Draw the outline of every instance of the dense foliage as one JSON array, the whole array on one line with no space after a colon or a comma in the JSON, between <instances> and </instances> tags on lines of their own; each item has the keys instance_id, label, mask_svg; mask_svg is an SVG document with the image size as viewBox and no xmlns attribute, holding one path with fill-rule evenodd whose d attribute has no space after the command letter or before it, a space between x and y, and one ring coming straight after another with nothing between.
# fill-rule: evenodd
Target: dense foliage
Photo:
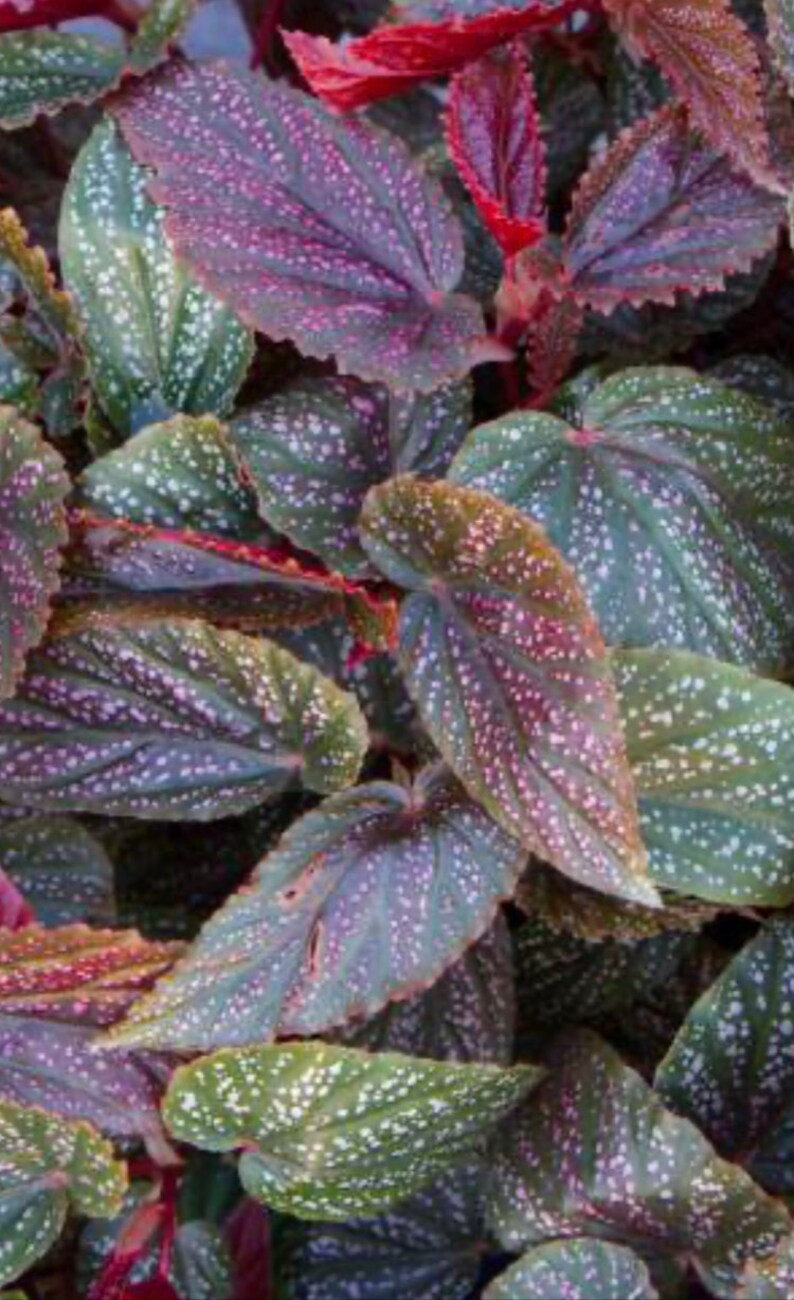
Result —
<instances>
[{"instance_id":1,"label":"dense foliage","mask_svg":"<svg viewBox=\"0 0 794 1300\"><path fill-rule=\"evenodd\" d=\"M786 202L794 187L794 2L778 0L276 0L245 4L253 66L195 56L194 0L0 0L0 1288L11 1300L788 1300L794 1293L794 503L794 274Z\"/></svg>"}]
</instances>

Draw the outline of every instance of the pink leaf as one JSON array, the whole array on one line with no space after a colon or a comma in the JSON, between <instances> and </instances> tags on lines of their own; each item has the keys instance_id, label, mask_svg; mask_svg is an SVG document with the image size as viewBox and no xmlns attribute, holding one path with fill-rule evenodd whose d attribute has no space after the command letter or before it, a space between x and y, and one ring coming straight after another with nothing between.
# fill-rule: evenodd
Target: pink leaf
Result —
<instances>
[{"instance_id":1,"label":"pink leaf","mask_svg":"<svg viewBox=\"0 0 794 1300\"><path fill-rule=\"evenodd\" d=\"M518 9L506 7L469 19L453 17L437 22L383 26L342 48L325 39L299 31L281 33L305 80L317 95L336 108L350 110L402 91L429 78L454 72L511 38L554 27L581 7L581 0L530 0Z\"/></svg>"},{"instance_id":2,"label":"pink leaf","mask_svg":"<svg viewBox=\"0 0 794 1300\"><path fill-rule=\"evenodd\" d=\"M460 71L452 82L447 120L447 137L450 153L485 222L505 253L510 256L542 240L546 228L544 222L546 167L532 76L521 47L517 42L505 51L494 51Z\"/></svg>"},{"instance_id":3,"label":"pink leaf","mask_svg":"<svg viewBox=\"0 0 794 1300\"><path fill-rule=\"evenodd\" d=\"M36 919L35 914L10 878L0 869L0 929L18 930L35 923Z\"/></svg>"}]
</instances>

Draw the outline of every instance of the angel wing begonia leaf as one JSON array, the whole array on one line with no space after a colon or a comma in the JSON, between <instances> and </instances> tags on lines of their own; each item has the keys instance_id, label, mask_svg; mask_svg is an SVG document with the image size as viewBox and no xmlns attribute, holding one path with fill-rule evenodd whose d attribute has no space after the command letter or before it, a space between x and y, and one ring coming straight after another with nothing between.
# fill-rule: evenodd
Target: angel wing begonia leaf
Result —
<instances>
[{"instance_id":1,"label":"angel wing begonia leaf","mask_svg":"<svg viewBox=\"0 0 794 1300\"><path fill-rule=\"evenodd\" d=\"M178 253L206 286L237 310L242 318L274 339L292 339L304 354L322 358L334 356L342 370L403 389L431 389L449 378L465 374L483 355L483 318L477 303L454 292L464 268L461 230L439 188L411 158L403 143L360 120L346 121L289 85L211 66L199 69L176 63L118 98L112 106L137 159L157 170L151 193L168 208L166 227Z\"/></svg>"},{"instance_id":2,"label":"angel wing begonia leaf","mask_svg":"<svg viewBox=\"0 0 794 1300\"><path fill-rule=\"evenodd\" d=\"M673 304L680 290L695 296L704 291L723 288L727 276L746 270L775 247L784 210L779 196L760 187L692 134L685 109L671 104L630 128L590 167L574 196L563 245L564 263L572 291L582 303L607 312L622 302L638 306L648 302Z\"/></svg>"},{"instance_id":3,"label":"angel wing begonia leaf","mask_svg":"<svg viewBox=\"0 0 794 1300\"><path fill-rule=\"evenodd\" d=\"M235 419L229 435L259 500L263 517L300 547L314 552L333 568L355 576L372 571L358 538L357 523L368 488L398 473L411 471L426 479L443 477L471 422L471 390L468 383L445 384L430 394L392 395L383 387L364 384L352 378L303 379Z\"/></svg>"},{"instance_id":4,"label":"angel wing begonia leaf","mask_svg":"<svg viewBox=\"0 0 794 1300\"><path fill-rule=\"evenodd\" d=\"M113 1032L110 1042L194 1050L253 1044L278 1036L311 1036L358 1016L371 1016L387 1002L429 986L491 922L499 902L512 894L523 866L524 851L475 804L445 768L426 769L408 790L388 782L369 783L333 797L295 823L245 886L207 923L186 957L152 995L137 1004L127 1021Z\"/></svg>"},{"instance_id":5,"label":"angel wing begonia leaf","mask_svg":"<svg viewBox=\"0 0 794 1300\"><path fill-rule=\"evenodd\" d=\"M224 1050L176 1070L164 1104L164 1117L173 1136L209 1150L228 1151L246 1147L238 1168L247 1192L270 1206L301 1218L338 1220L379 1211L417 1191L451 1164L474 1151L483 1133L524 1097L541 1075L534 1066L519 1066L506 1070L494 1066L440 1063L390 1053L376 1054L306 1041L287 1045Z\"/></svg>"},{"instance_id":6,"label":"angel wing begonia leaf","mask_svg":"<svg viewBox=\"0 0 794 1300\"><path fill-rule=\"evenodd\" d=\"M87 1123L70 1123L39 1108L22 1106L0 1099L0 1284L16 1279L49 1249L63 1229L70 1206L85 1215L113 1215L119 1211L127 1183L126 1166L114 1160L112 1147Z\"/></svg>"},{"instance_id":7,"label":"angel wing begonia leaf","mask_svg":"<svg viewBox=\"0 0 794 1300\"><path fill-rule=\"evenodd\" d=\"M122 49L95 36L59 31L35 30L3 33L0 37L0 124L5 129L27 126L40 114L54 114L70 103L88 103L109 92L120 80L125 65Z\"/></svg>"},{"instance_id":8,"label":"angel wing begonia leaf","mask_svg":"<svg viewBox=\"0 0 794 1300\"><path fill-rule=\"evenodd\" d=\"M733 905L784 906L794 901L794 693L787 686L693 654L658 650L619 651L612 656L628 750L638 796L642 833L649 852L651 876L658 885L710 901Z\"/></svg>"},{"instance_id":9,"label":"angel wing begonia leaf","mask_svg":"<svg viewBox=\"0 0 794 1300\"><path fill-rule=\"evenodd\" d=\"M338 109L349 110L405 90L426 79L453 72L514 37L551 28L576 11L578 0L522 0L521 4L488 5L485 12L439 15L439 21L385 25L343 46L336 46L326 39L297 31L282 31L285 42L306 81L318 96Z\"/></svg>"},{"instance_id":10,"label":"angel wing begonia leaf","mask_svg":"<svg viewBox=\"0 0 794 1300\"><path fill-rule=\"evenodd\" d=\"M604 644L575 577L538 526L487 494L445 483L427 484L403 476L369 492L360 531L370 557L391 580L410 590L400 618L399 657L406 681L433 741L468 790L505 829L538 855L570 875L601 890L653 905L658 899L647 878L633 792Z\"/></svg>"},{"instance_id":11,"label":"angel wing begonia leaf","mask_svg":"<svg viewBox=\"0 0 794 1300\"><path fill-rule=\"evenodd\" d=\"M13 933L0 930L0 1016L40 1017L49 1022L55 1021L101 1027L120 1019L126 1010L176 959L183 949L179 944L148 941L132 930L98 930L78 924L47 930L35 926Z\"/></svg>"},{"instance_id":12,"label":"angel wing begonia leaf","mask_svg":"<svg viewBox=\"0 0 794 1300\"><path fill-rule=\"evenodd\" d=\"M794 1290L794 1234L784 1240L772 1255L761 1259L754 1259L749 1261L742 1277L740 1288L737 1294L738 1300L788 1300Z\"/></svg>"},{"instance_id":13,"label":"angel wing begonia leaf","mask_svg":"<svg viewBox=\"0 0 794 1300\"><path fill-rule=\"evenodd\" d=\"M645 1263L627 1247L605 1241L583 1238L546 1243L529 1251L503 1273L498 1276L485 1291L484 1300L547 1300L551 1296L564 1296L566 1300L590 1300L597 1295L600 1300L658 1300L658 1293L653 1285Z\"/></svg>"},{"instance_id":14,"label":"angel wing begonia leaf","mask_svg":"<svg viewBox=\"0 0 794 1300\"><path fill-rule=\"evenodd\" d=\"M504 252L511 256L545 236L546 162L532 75L522 47L516 43L504 51L495 51L462 69L452 81L447 112L446 129L449 151L485 222Z\"/></svg>"},{"instance_id":15,"label":"angel wing begonia leaf","mask_svg":"<svg viewBox=\"0 0 794 1300\"><path fill-rule=\"evenodd\" d=\"M91 630L53 639L33 658L16 697L0 708L0 781L5 799L49 811L91 810L160 819L205 820L250 808L283 789L301 774L306 785L326 794L355 780L366 745L366 726L353 698L272 643L191 620L172 619L166 624Z\"/></svg>"},{"instance_id":16,"label":"angel wing begonia leaf","mask_svg":"<svg viewBox=\"0 0 794 1300\"><path fill-rule=\"evenodd\" d=\"M24 668L27 652L41 641L50 612L50 600L59 586L60 549L66 538L66 519L64 503L69 487L60 455L44 440L37 428L17 415L13 408L0 406L0 698L12 694Z\"/></svg>"},{"instance_id":17,"label":"angel wing begonia leaf","mask_svg":"<svg viewBox=\"0 0 794 1300\"><path fill-rule=\"evenodd\" d=\"M776 670L786 661L794 635L791 594L789 519L794 501L794 451L788 421L751 398L683 368L651 367L620 371L586 393L570 423L548 413L517 412L471 432L452 465L450 480L490 493L544 525L581 580L609 645L677 645L761 670Z\"/></svg>"},{"instance_id":18,"label":"angel wing begonia leaf","mask_svg":"<svg viewBox=\"0 0 794 1300\"><path fill-rule=\"evenodd\" d=\"M648 1085L593 1033L585 1030L562 1035L543 1059L552 1069L530 1100L507 1124L495 1156L489 1201L490 1225L506 1249L519 1250L556 1236L560 1238L595 1237L622 1243L643 1254L676 1256L685 1253L708 1288L720 1295L731 1294L748 1259L769 1255L791 1230L791 1219L783 1204L768 1197L744 1171L722 1159L693 1125L667 1111Z\"/></svg>"},{"instance_id":19,"label":"angel wing begonia leaf","mask_svg":"<svg viewBox=\"0 0 794 1300\"><path fill-rule=\"evenodd\" d=\"M73 294L83 330L91 380L102 407L122 440L146 426L176 413L221 415L229 411L252 357L252 336L231 310L203 288L175 257L164 232L164 211L146 197L146 172L135 163L112 121L99 123L78 156L65 191L60 223L59 244L64 277Z\"/></svg>"},{"instance_id":20,"label":"angel wing begonia leaf","mask_svg":"<svg viewBox=\"0 0 794 1300\"><path fill-rule=\"evenodd\" d=\"M102 924L112 921L114 913L114 881L113 866L101 842L72 817L30 816L0 824L0 864L25 895L41 924L51 926L80 921Z\"/></svg>"},{"instance_id":21,"label":"angel wing begonia leaf","mask_svg":"<svg viewBox=\"0 0 794 1300\"><path fill-rule=\"evenodd\" d=\"M687 104L693 126L700 131L718 153L724 153L762 184L774 181L764 120L763 94L758 53L746 28L727 0L605 0L605 8L615 27L635 54L653 59L673 85L679 97Z\"/></svg>"}]
</instances>

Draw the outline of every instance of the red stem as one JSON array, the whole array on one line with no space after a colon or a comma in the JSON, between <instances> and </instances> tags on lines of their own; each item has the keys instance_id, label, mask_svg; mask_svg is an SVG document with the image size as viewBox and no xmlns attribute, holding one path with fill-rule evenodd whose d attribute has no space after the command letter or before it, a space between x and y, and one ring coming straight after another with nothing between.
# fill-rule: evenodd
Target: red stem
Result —
<instances>
[{"instance_id":1,"label":"red stem","mask_svg":"<svg viewBox=\"0 0 794 1300\"><path fill-rule=\"evenodd\" d=\"M275 76L278 71L274 54L274 42L281 20L285 6L286 0L265 0L264 9L255 35L250 64L252 69L262 66L271 76Z\"/></svg>"}]
</instances>

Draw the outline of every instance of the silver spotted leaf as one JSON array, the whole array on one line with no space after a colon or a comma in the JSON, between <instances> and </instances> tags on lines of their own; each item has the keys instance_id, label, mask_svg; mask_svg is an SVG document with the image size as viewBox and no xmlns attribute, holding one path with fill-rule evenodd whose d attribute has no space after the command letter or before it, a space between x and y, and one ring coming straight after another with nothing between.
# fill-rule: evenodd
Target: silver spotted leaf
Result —
<instances>
[{"instance_id":1,"label":"silver spotted leaf","mask_svg":"<svg viewBox=\"0 0 794 1300\"><path fill-rule=\"evenodd\" d=\"M95 925L106 924L114 919L115 911L113 866L101 842L75 819L68 817L31 816L0 823L0 865L22 891L34 910L39 923L50 927L85 921Z\"/></svg>"},{"instance_id":2,"label":"silver spotted leaf","mask_svg":"<svg viewBox=\"0 0 794 1300\"><path fill-rule=\"evenodd\" d=\"M504 1127L494 1159L488 1209L491 1227L507 1250L520 1250L552 1238L596 1237L627 1245L641 1255L687 1257L708 1289L721 1296L732 1295L747 1260L771 1254L778 1242L791 1232L792 1221L783 1204L768 1197L743 1170L717 1156L710 1144L691 1123L671 1114L637 1073L623 1064L617 1054L592 1032L582 1030L561 1035L544 1058L551 1072L517 1114Z\"/></svg>"},{"instance_id":3,"label":"silver spotted leaf","mask_svg":"<svg viewBox=\"0 0 794 1300\"><path fill-rule=\"evenodd\" d=\"M595 387L581 400L574 423L546 413L517 412L472 431L452 466L451 481L489 492L543 525L579 576L609 645L665 645L689 649L760 670L777 668L786 659L794 634L791 594L794 584L784 556L791 553L791 520L794 496L794 447L788 422L754 399L680 367L626 369Z\"/></svg>"},{"instance_id":4,"label":"silver spotted leaf","mask_svg":"<svg viewBox=\"0 0 794 1300\"><path fill-rule=\"evenodd\" d=\"M336 358L341 370L406 389L432 389L448 378L465 374L482 354L484 323L475 301L454 293L463 271L462 231L438 188L414 162L401 142L356 119L346 120L286 84L210 66L201 69L175 63L163 74L132 87L112 107L138 160L156 169L155 197L168 208L167 229L181 258L249 323L273 339L291 339L305 355Z\"/></svg>"},{"instance_id":5,"label":"silver spotted leaf","mask_svg":"<svg viewBox=\"0 0 794 1300\"><path fill-rule=\"evenodd\" d=\"M332 568L355 577L371 571L357 534L358 519L368 489L400 472L412 472L424 478L442 478L471 423L471 389L467 383L448 383L429 394L396 396L382 386L366 385L353 378L303 379L235 419L229 432L256 493L265 519L297 545L320 556Z\"/></svg>"},{"instance_id":6,"label":"silver spotted leaf","mask_svg":"<svg viewBox=\"0 0 794 1300\"><path fill-rule=\"evenodd\" d=\"M275 1037L312 1036L357 1017L370 1017L392 999L403 999L432 984L491 923L501 900L511 897L524 864L524 851L473 802L446 768L425 769L408 788L384 781L361 785L331 797L291 826L275 849L261 862L251 878L206 924L184 958L150 996L137 1003L127 1020L112 1032L112 1043L199 1052L265 1042Z\"/></svg>"},{"instance_id":7,"label":"silver spotted leaf","mask_svg":"<svg viewBox=\"0 0 794 1300\"><path fill-rule=\"evenodd\" d=\"M20 417L12 407L0 407L0 698L12 695L24 668L27 652L41 641L50 612L50 600L59 587L60 549L67 537L64 502L70 487L59 454L43 439L38 429Z\"/></svg>"},{"instance_id":8,"label":"silver spotted leaf","mask_svg":"<svg viewBox=\"0 0 794 1300\"><path fill-rule=\"evenodd\" d=\"M301 776L308 787L327 794L354 781L366 747L366 725L352 697L272 643L191 620L172 619L169 623L88 631L53 639L33 657L17 696L0 707L0 780L6 800L49 811L76 810L162 819L205 820L249 809Z\"/></svg>"},{"instance_id":9,"label":"silver spotted leaf","mask_svg":"<svg viewBox=\"0 0 794 1300\"><path fill-rule=\"evenodd\" d=\"M774 1129L790 1101L794 1087L794 922L785 917L773 921L738 953L716 981L691 1008L672 1045L656 1072L655 1087L670 1108L692 1120L725 1156L745 1162Z\"/></svg>"},{"instance_id":10,"label":"silver spotted leaf","mask_svg":"<svg viewBox=\"0 0 794 1300\"><path fill-rule=\"evenodd\" d=\"M126 1167L114 1160L112 1147L88 1123L70 1123L41 1109L19 1105L0 1099L0 1285L16 1279L46 1252L61 1233L70 1207L85 1215L108 1216L118 1213L127 1184Z\"/></svg>"},{"instance_id":11,"label":"silver spotted leaf","mask_svg":"<svg viewBox=\"0 0 794 1300\"><path fill-rule=\"evenodd\" d=\"M478 1276L484 1247L482 1192L486 1172L481 1161L473 1160L458 1167L422 1191L378 1217L353 1219L340 1223L294 1225L286 1238L279 1264L285 1300L386 1300L390 1297L408 1297L412 1300L468 1300Z\"/></svg>"},{"instance_id":12,"label":"silver spotted leaf","mask_svg":"<svg viewBox=\"0 0 794 1300\"><path fill-rule=\"evenodd\" d=\"M272 1208L306 1219L340 1220L376 1212L416 1192L456 1161L473 1153L487 1131L525 1096L541 1075L535 1067L521 1065L507 1071L496 1066L440 1063L391 1053L377 1054L305 1041L282 1046L224 1050L176 1070L164 1104L164 1120L175 1138L212 1151L231 1151L244 1147L239 1168L245 1190Z\"/></svg>"},{"instance_id":13,"label":"silver spotted leaf","mask_svg":"<svg viewBox=\"0 0 794 1300\"><path fill-rule=\"evenodd\" d=\"M146 197L147 174L134 161L113 122L103 120L92 133L75 162L65 193L60 223L59 246L65 281L73 293L83 330L91 381L103 410L121 440L149 425L178 413L223 415L230 409L252 358L252 337L233 312L203 288L174 255L164 232L164 211Z\"/></svg>"},{"instance_id":14,"label":"silver spotted leaf","mask_svg":"<svg viewBox=\"0 0 794 1300\"><path fill-rule=\"evenodd\" d=\"M657 885L712 902L731 905L782 906L794 901L794 694L788 686L757 677L742 669L684 652L639 650L615 652L613 661L628 749L639 801L642 831L649 853L651 875Z\"/></svg>"},{"instance_id":15,"label":"silver spotted leaf","mask_svg":"<svg viewBox=\"0 0 794 1300\"><path fill-rule=\"evenodd\" d=\"M651 1300L659 1300L645 1263L627 1247L609 1242L583 1238L545 1243L529 1251L503 1273L498 1276L485 1291L483 1300L539 1300L548 1300L552 1297L563 1297L567 1300Z\"/></svg>"},{"instance_id":16,"label":"silver spotted leaf","mask_svg":"<svg viewBox=\"0 0 794 1300\"><path fill-rule=\"evenodd\" d=\"M744 172L733 170L729 161L697 138L690 129L686 110L676 104L667 106L627 130L591 167L574 195L563 245L563 260L570 286L581 303L606 312L623 303L639 306L646 302L673 303L682 287L693 297L708 290L723 289L727 276L749 269L776 246L780 225L785 215L780 197L756 185Z\"/></svg>"},{"instance_id":17,"label":"silver spotted leaf","mask_svg":"<svg viewBox=\"0 0 794 1300\"><path fill-rule=\"evenodd\" d=\"M41 113L54 115L71 102L87 103L107 93L119 82L124 66L124 56L120 48L92 35L41 30L3 32L0 36L0 124L5 130L28 125Z\"/></svg>"},{"instance_id":18,"label":"silver spotted leaf","mask_svg":"<svg viewBox=\"0 0 794 1300\"><path fill-rule=\"evenodd\" d=\"M572 877L608 893L652 905L659 900L645 873L645 856L638 829L633 787L626 759L613 682L603 642L575 575L537 525L490 495L443 482L428 484L401 476L369 492L361 522L361 537L371 558L390 579L411 592L402 607L399 635L399 663L428 733L458 777L495 820L532 851Z\"/></svg>"},{"instance_id":19,"label":"silver spotted leaf","mask_svg":"<svg viewBox=\"0 0 794 1300\"><path fill-rule=\"evenodd\" d=\"M98 514L167 529L188 529L243 541L264 539L270 533L257 511L255 496L243 479L243 472L224 427L213 417L177 416L141 430L120 447L95 460L84 473L80 482L80 503Z\"/></svg>"}]
</instances>

